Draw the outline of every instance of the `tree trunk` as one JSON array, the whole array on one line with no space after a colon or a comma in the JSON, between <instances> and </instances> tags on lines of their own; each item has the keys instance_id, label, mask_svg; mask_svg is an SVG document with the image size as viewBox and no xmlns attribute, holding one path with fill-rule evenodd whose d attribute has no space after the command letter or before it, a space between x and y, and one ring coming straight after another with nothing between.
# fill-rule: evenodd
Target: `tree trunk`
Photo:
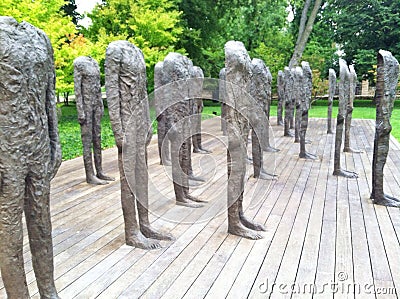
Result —
<instances>
[{"instance_id":1,"label":"tree trunk","mask_svg":"<svg viewBox=\"0 0 400 299\"><path fill-rule=\"evenodd\" d=\"M303 8L302 19L300 23L300 24L298 40L295 47L292 58L291 59L288 67L292 67L297 66L301 58L309 37L313 28L314 23L318 12L322 2L322 0L315 0L314 6L312 11L309 17L308 18L306 26L301 34L300 30L302 22L306 23L303 19L304 16L308 15L304 13L304 9ZM305 4L306 6L308 1L308 0Z\"/></svg>"}]
</instances>

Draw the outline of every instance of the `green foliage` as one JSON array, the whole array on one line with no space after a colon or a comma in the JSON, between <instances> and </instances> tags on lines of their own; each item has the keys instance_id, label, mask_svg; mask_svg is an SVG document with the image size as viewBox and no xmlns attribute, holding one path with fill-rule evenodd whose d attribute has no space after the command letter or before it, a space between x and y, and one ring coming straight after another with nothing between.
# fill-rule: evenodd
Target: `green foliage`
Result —
<instances>
[{"instance_id":1,"label":"green foliage","mask_svg":"<svg viewBox=\"0 0 400 299\"><path fill-rule=\"evenodd\" d=\"M111 41L118 40L127 40L134 44L142 50L145 58L147 69L147 75L149 83L149 92L152 92L153 72L153 67L158 61L163 60L168 53L172 51L179 51L184 53L184 50L176 47L179 39L183 32L183 28L180 24L181 13L177 9L177 5L174 1L162 0L107 0L96 6L91 13L88 14L92 21L92 25L86 29L82 29L83 34L94 43L96 51L93 56L99 60L103 70L104 58L104 54L107 46Z\"/></svg>"},{"instance_id":2,"label":"green foliage","mask_svg":"<svg viewBox=\"0 0 400 299\"><path fill-rule=\"evenodd\" d=\"M58 106L60 111L59 120L59 129L60 139L62 150L62 156L63 160L68 160L82 155L82 144L81 137L80 126L77 120L77 111L75 105L66 106L62 104ZM109 119L108 110L106 107L104 115L101 122L102 144L102 149L109 148L115 146L115 141L110 122Z\"/></svg>"},{"instance_id":3,"label":"green foliage","mask_svg":"<svg viewBox=\"0 0 400 299\"><path fill-rule=\"evenodd\" d=\"M394 56L400 56L400 1L396 0L376 1L378 0L355 0L351 1L343 0L328 0L324 11L323 20L328 24L330 32L334 35L335 41L340 44L345 54L345 58L348 63L355 63L356 69L360 77L367 78L372 82L373 76L371 72L376 61L376 54L379 49L384 49L392 52Z\"/></svg>"},{"instance_id":4,"label":"green foliage","mask_svg":"<svg viewBox=\"0 0 400 299\"><path fill-rule=\"evenodd\" d=\"M55 66L56 72L56 89L57 93L71 93L73 90L73 61L77 56L90 54L90 43L77 33L75 26L70 15L68 16L63 12L67 9L65 5L69 5L75 2L72 0L67 4L65 0L23 0L19 1L3 0L0 4L0 15L8 15L13 17L20 22L24 20L41 29L47 34L52 44L54 51ZM69 11L70 7L68 9L69 14L74 16L73 12Z\"/></svg>"}]
</instances>

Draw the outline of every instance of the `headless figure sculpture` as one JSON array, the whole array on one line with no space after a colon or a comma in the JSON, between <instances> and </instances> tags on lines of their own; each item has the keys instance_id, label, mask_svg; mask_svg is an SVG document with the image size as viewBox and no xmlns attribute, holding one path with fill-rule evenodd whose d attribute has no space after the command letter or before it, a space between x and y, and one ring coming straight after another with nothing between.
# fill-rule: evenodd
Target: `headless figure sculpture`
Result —
<instances>
[{"instance_id":1,"label":"headless figure sculpture","mask_svg":"<svg viewBox=\"0 0 400 299\"><path fill-rule=\"evenodd\" d=\"M147 97L146 82L146 68L144 58L140 49L126 41L114 41L109 44L106 51L105 69L106 89L110 120L118 150L118 161L121 185L121 199L125 228L125 234L126 244L144 249L155 249L160 247L159 240L174 240L171 234L158 231L151 227L148 215L148 182L147 159L147 147L151 140L151 124ZM136 217L136 206L138 214L139 222Z\"/></svg>"},{"instance_id":2,"label":"headless figure sculpture","mask_svg":"<svg viewBox=\"0 0 400 299\"><path fill-rule=\"evenodd\" d=\"M357 76L353 65L350 65L349 68L350 72L349 89L349 95L347 104L347 108L345 122L345 131L344 152L361 153L361 151L359 150L352 149L350 146L350 133L352 117L353 108L353 104L355 96L356 90L357 80Z\"/></svg>"},{"instance_id":3,"label":"headless figure sculpture","mask_svg":"<svg viewBox=\"0 0 400 299\"><path fill-rule=\"evenodd\" d=\"M246 170L247 146L250 127L249 121L240 111L248 111L253 109L250 102L248 93L251 85L251 60L242 42L230 41L225 44L225 60L226 74L227 90L227 104L228 109L227 113L228 149L227 157L228 167L228 232L232 234L252 239L259 239L263 236L256 231L264 231L265 227L248 219L244 216L243 205L243 198Z\"/></svg>"},{"instance_id":4,"label":"headless figure sculpture","mask_svg":"<svg viewBox=\"0 0 400 299\"><path fill-rule=\"evenodd\" d=\"M101 92L100 79L100 70L98 64L93 58L82 56L74 59L74 85L76 104L81 131L81 136L83 147L83 157L87 183L97 185L107 184L107 181L114 181L114 178L105 175L102 169L101 136L101 120L104 110ZM94 161L97 174L95 175L92 162L92 147L93 145Z\"/></svg>"},{"instance_id":5,"label":"headless figure sculpture","mask_svg":"<svg viewBox=\"0 0 400 299\"><path fill-rule=\"evenodd\" d=\"M333 99L335 94L336 88L336 74L334 70L333 69L329 69L329 90L328 105L328 109L327 128L327 134L333 134L332 127L332 113Z\"/></svg>"},{"instance_id":6,"label":"headless figure sculpture","mask_svg":"<svg viewBox=\"0 0 400 299\"><path fill-rule=\"evenodd\" d=\"M194 66L192 69L189 89L191 100L191 111L192 115L191 119L192 131L192 135L193 153L208 154L212 153L211 151L204 149L202 145L201 126L201 114L203 110L203 105L202 94L204 74L200 67Z\"/></svg>"},{"instance_id":7,"label":"headless figure sculpture","mask_svg":"<svg viewBox=\"0 0 400 299\"><path fill-rule=\"evenodd\" d=\"M167 138L171 141L171 151L172 173L176 202L175 204L194 208L203 207L202 200L196 198L189 194L189 179L204 180L201 178L196 179L191 171L191 140L190 117L189 86L188 81L190 78L190 71L193 66L192 62L186 57L178 53L171 52L165 57L163 69L166 86L162 93L166 95L167 102L167 106L171 108L171 129L169 130Z\"/></svg>"},{"instance_id":8,"label":"headless figure sculpture","mask_svg":"<svg viewBox=\"0 0 400 299\"><path fill-rule=\"evenodd\" d=\"M285 80L283 71L280 70L278 71L277 84L278 101L277 108L277 124L278 126L282 126L284 124L283 121L282 114L284 99L285 99L284 94L284 80Z\"/></svg>"},{"instance_id":9,"label":"headless figure sculpture","mask_svg":"<svg viewBox=\"0 0 400 299\"><path fill-rule=\"evenodd\" d=\"M343 129L344 121L346 113L346 105L348 100L349 94L349 87L350 79L349 81L350 73L347 64L343 59L339 59L340 72L339 93L339 105L338 110L336 130L335 143L334 164L334 168L333 175L342 176L348 178L356 178L358 177L357 173L345 170L341 168L340 161L341 144L342 144Z\"/></svg>"},{"instance_id":10,"label":"headless figure sculpture","mask_svg":"<svg viewBox=\"0 0 400 299\"><path fill-rule=\"evenodd\" d=\"M293 94L294 80L294 76L292 71L287 67L285 67L284 72L284 77L285 81L284 88L285 113L284 120L284 136L289 137L294 137L294 134L290 131L291 125L291 119L293 116L293 111L291 110Z\"/></svg>"},{"instance_id":11,"label":"headless figure sculpture","mask_svg":"<svg viewBox=\"0 0 400 299\"><path fill-rule=\"evenodd\" d=\"M226 70L227 69L223 68L220 70L219 77L219 97L221 104L221 129L225 137L227 134L227 130L226 117L227 113L226 94Z\"/></svg>"},{"instance_id":12,"label":"headless figure sculpture","mask_svg":"<svg viewBox=\"0 0 400 299\"><path fill-rule=\"evenodd\" d=\"M166 138L168 130L170 129L170 123L168 119L170 112L171 107L163 107L163 87L164 83L163 68L163 62L158 62L154 68L154 94L157 118L157 128L158 146L160 161L160 165L171 166L170 153L170 141Z\"/></svg>"},{"instance_id":13,"label":"headless figure sculpture","mask_svg":"<svg viewBox=\"0 0 400 299\"><path fill-rule=\"evenodd\" d=\"M295 69L294 67L294 82L293 89L295 108L295 123L294 138L295 136L294 142L299 144L300 140L300 129L302 118L301 101L304 99L305 95L305 91L303 73L300 67L296 67Z\"/></svg>"},{"instance_id":14,"label":"headless figure sculpture","mask_svg":"<svg viewBox=\"0 0 400 299\"><path fill-rule=\"evenodd\" d=\"M374 204L395 207L400 207L400 199L384 194L383 185L383 170L386 162L389 149L390 135L392 127L390 123L390 119L393 109L396 96L396 88L398 83L399 71L399 64L395 57L389 52L381 49L378 54L377 73L377 79L375 95L376 109L376 123L372 169L372 192L370 197L373 201Z\"/></svg>"},{"instance_id":15,"label":"headless figure sculpture","mask_svg":"<svg viewBox=\"0 0 400 299\"><path fill-rule=\"evenodd\" d=\"M22 215L24 211L32 258L32 264L41 298L59 299L54 283L52 232L50 213L50 181L55 175L61 163L61 149L59 140L55 99L55 77L53 51L49 40L45 33L26 22L19 23L11 17L0 17L0 175L0 261L1 275L8 298L24 299L30 298L24 269L23 248L23 234Z\"/></svg>"},{"instance_id":16,"label":"headless figure sculpture","mask_svg":"<svg viewBox=\"0 0 400 299\"><path fill-rule=\"evenodd\" d=\"M301 116L299 132L300 149L299 158L311 159L313 160L317 158L316 156L310 153L306 152L305 145L307 143L311 143L306 140L306 136L308 125L308 118L309 118L308 114L310 107L311 103L312 91L312 72L308 62L303 61L301 69L302 77L301 81L304 83L300 84L303 86L302 90L302 94L300 98L300 106Z\"/></svg>"},{"instance_id":17,"label":"headless figure sculpture","mask_svg":"<svg viewBox=\"0 0 400 299\"><path fill-rule=\"evenodd\" d=\"M264 62L260 59L254 58L252 61L252 73L250 94L254 99L256 104L264 115L259 119L255 120L253 123L257 126L262 125L263 120L268 121L268 106L270 105L269 100L271 93L271 85L272 77L269 72L269 71ZM251 131L253 165L254 173L254 178L267 179L273 179L276 175L267 173L263 168L263 151L272 152L276 152L278 150L270 146L269 139L269 126L267 123L266 130L262 130L260 126L256 131L253 127ZM262 132L262 136L258 136L257 132Z\"/></svg>"}]
</instances>

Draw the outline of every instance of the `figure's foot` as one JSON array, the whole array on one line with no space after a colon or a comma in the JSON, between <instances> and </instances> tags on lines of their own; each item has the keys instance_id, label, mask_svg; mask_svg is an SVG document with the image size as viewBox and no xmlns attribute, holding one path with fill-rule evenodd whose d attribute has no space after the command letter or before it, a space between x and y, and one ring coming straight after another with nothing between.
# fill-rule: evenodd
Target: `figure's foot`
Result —
<instances>
[{"instance_id":1,"label":"figure's foot","mask_svg":"<svg viewBox=\"0 0 400 299\"><path fill-rule=\"evenodd\" d=\"M277 175L268 173L264 171L261 171L260 174L254 174L254 178L258 179L267 180L277 180Z\"/></svg>"},{"instance_id":2,"label":"figure's foot","mask_svg":"<svg viewBox=\"0 0 400 299\"><path fill-rule=\"evenodd\" d=\"M50 291L46 290L46 294L43 294L45 295L40 298L43 299L61 299L57 293L57 291L56 290L52 291ZM53 286L52 288L54 288Z\"/></svg>"},{"instance_id":3,"label":"figure's foot","mask_svg":"<svg viewBox=\"0 0 400 299\"><path fill-rule=\"evenodd\" d=\"M248 228L252 230L261 231L266 231L266 227L263 224L257 223L252 220L250 220L243 215L240 215L240 220L243 225Z\"/></svg>"},{"instance_id":4,"label":"figure's foot","mask_svg":"<svg viewBox=\"0 0 400 299\"><path fill-rule=\"evenodd\" d=\"M154 239L161 240L174 241L175 239L172 234L162 231L158 231L153 228L149 225L145 225L141 224L140 226L140 230L141 232L145 237Z\"/></svg>"},{"instance_id":5,"label":"figure's foot","mask_svg":"<svg viewBox=\"0 0 400 299\"><path fill-rule=\"evenodd\" d=\"M371 195L371 200L372 198L374 204L386 206L391 207L395 207L400 208L400 199L384 194L380 196L377 196L375 193L375 197Z\"/></svg>"},{"instance_id":6,"label":"figure's foot","mask_svg":"<svg viewBox=\"0 0 400 299\"><path fill-rule=\"evenodd\" d=\"M97 178L98 178L102 180L111 181L115 181L115 178L113 177L108 176L101 172L99 173L97 173Z\"/></svg>"},{"instance_id":7,"label":"figure's foot","mask_svg":"<svg viewBox=\"0 0 400 299\"><path fill-rule=\"evenodd\" d=\"M237 224L232 225L228 225L228 233L249 239L254 240L258 240L263 238L263 236L259 233L253 230L247 228L240 222Z\"/></svg>"},{"instance_id":8,"label":"figure's foot","mask_svg":"<svg viewBox=\"0 0 400 299\"><path fill-rule=\"evenodd\" d=\"M317 156L307 152L303 153L301 153L299 154L299 158L311 160L313 160L317 159Z\"/></svg>"},{"instance_id":9,"label":"figure's foot","mask_svg":"<svg viewBox=\"0 0 400 299\"><path fill-rule=\"evenodd\" d=\"M290 132L285 133L284 136L287 137L295 137L295 134L294 133L289 131Z\"/></svg>"},{"instance_id":10,"label":"figure's foot","mask_svg":"<svg viewBox=\"0 0 400 299\"><path fill-rule=\"evenodd\" d=\"M299 143L300 141L300 139L299 138L295 138L294 143Z\"/></svg>"},{"instance_id":11,"label":"figure's foot","mask_svg":"<svg viewBox=\"0 0 400 299\"><path fill-rule=\"evenodd\" d=\"M357 173L345 170L339 169L340 170L335 170L333 173L333 175L337 176L341 176L347 178L358 178L358 174Z\"/></svg>"},{"instance_id":12,"label":"figure's foot","mask_svg":"<svg viewBox=\"0 0 400 299\"><path fill-rule=\"evenodd\" d=\"M363 151L361 150L353 149L349 147L345 147L343 151L343 152L358 153L362 153Z\"/></svg>"},{"instance_id":13,"label":"figure's foot","mask_svg":"<svg viewBox=\"0 0 400 299\"><path fill-rule=\"evenodd\" d=\"M278 152L281 150L276 148L275 148L271 146L269 146L263 151L270 152Z\"/></svg>"},{"instance_id":14,"label":"figure's foot","mask_svg":"<svg viewBox=\"0 0 400 299\"><path fill-rule=\"evenodd\" d=\"M184 199L176 199L176 204L179 205L187 207L196 208L200 208L204 206L204 205L198 202L193 201L186 198L182 198Z\"/></svg>"},{"instance_id":15,"label":"figure's foot","mask_svg":"<svg viewBox=\"0 0 400 299\"><path fill-rule=\"evenodd\" d=\"M328 134L332 134L335 133L331 130L328 130L327 133Z\"/></svg>"},{"instance_id":16,"label":"figure's foot","mask_svg":"<svg viewBox=\"0 0 400 299\"><path fill-rule=\"evenodd\" d=\"M198 149L193 149L194 154L195 153L204 154L208 154L212 153L212 151L201 148L196 148Z\"/></svg>"},{"instance_id":17,"label":"figure's foot","mask_svg":"<svg viewBox=\"0 0 400 299\"><path fill-rule=\"evenodd\" d=\"M186 197L185 198L194 202L202 203L206 203L207 201L202 200L188 194L184 196Z\"/></svg>"},{"instance_id":18,"label":"figure's foot","mask_svg":"<svg viewBox=\"0 0 400 299\"><path fill-rule=\"evenodd\" d=\"M165 161L160 161L160 165L169 166L173 165L172 164L170 160L163 160Z\"/></svg>"},{"instance_id":19,"label":"figure's foot","mask_svg":"<svg viewBox=\"0 0 400 299\"><path fill-rule=\"evenodd\" d=\"M103 185L108 184L108 181L103 180L94 175L91 175L86 177L86 181L88 184L97 185Z\"/></svg>"},{"instance_id":20,"label":"figure's foot","mask_svg":"<svg viewBox=\"0 0 400 299\"><path fill-rule=\"evenodd\" d=\"M126 236L126 245L147 250L156 249L158 249L162 247L158 241L150 238L146 238L141 232L138 232L137 234Z\"/></svg>"},{"instance_id":21,"label":"figure's foot","mask_svg":"<svg viewBox=\"0 0 400 299\"><path fill-rule=\"evenodd\" d=\"M189 174L188 176L189 180L203 182L207 181L202 177L198 176L196 176L192 175L194 174Z\"/></svg>"}]
</instances>

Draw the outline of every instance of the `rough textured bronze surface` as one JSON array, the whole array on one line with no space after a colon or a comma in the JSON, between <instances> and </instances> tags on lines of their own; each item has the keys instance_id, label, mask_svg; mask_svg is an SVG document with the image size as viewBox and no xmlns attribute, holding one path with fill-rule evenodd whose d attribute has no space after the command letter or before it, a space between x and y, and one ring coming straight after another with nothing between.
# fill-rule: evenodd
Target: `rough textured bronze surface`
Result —
<instances>
[{"instance_id":1,"label":"rough textured bronze surface","mask_svg":"<svg viewBox=\"0 0 400 299\"><path fill-rule=\"evenodd\" d=\"M165 101L163 89L165 82L163 71L163 62L158 62L154 68L154 99L157 117L157 128L158 148L160 160L160 165L164 165L171 166L170 153L170 142L167 137L167 133L171 126L169 119L169 115L171 112L171 107L163 107L163 101Z\"/></svg>"},{"instance_id":2,"label":"rough textured bronze surface","mask_svg":"<svg viewBox=\"0 0 400 299\"><path fill-rule=\"evenodd\" d=\"M223 68L220 70L219 77L219 97L221 104L221 129L223 133L224 136L228 135L227 134L226 113L227 115L226 106L227 108L225 100L226 98L226 70L227 69Z\"/></svg>"},{"instance_id":3,"label":"rough textured bronze surface","mask_svg":"<svg viewBox=\"0 0 400 299\"><path fill-rule=\"evenodd\" d=\"M74 87L76 104L78 116L78 120L81 130L81 136L83 147L83 157L87 183L96 185L107 184L107 181L112 181L115 179L108 176L103 172L102 165L101 140L101 120L104 110L101 91L100 76L100 69L98 63L91 57L82 56L74 59ZM96 171L96 176L93 169L92 146L93 148L93 154Z\"/></svg>"},{"instance_id":4,"label":"rough textured bronze surface","mask_svg":"<svg viewBox=\"0 0 400 299\"><path fill-rule=\"evenodd\" d=\"M302 65L301 70L303 84L302 82L303 89L300 94L300 106L301 116L299 132L300 151L299 156L300 158L311 159L316 159L317 157L312 154L307 152L305 145L307 143L306 139L306 135L308 126L308 120L309 116L308 113L311 105L312 91L312 71L310 67L308 62L303 61L301 64Z\"/></svg>"},{"instance_id":5,"label":"rough textured bronze surface","mask_svg":"<svg viewBox=\"0 0 400 299\"><path fill-rule=\"evenodd\" d=\"M344 148L344 152L348 152L359 153L362 151L356 150L351 148L350 143L350 133L352 117L353 108L353 104L356 92L357 78L357 76L353 65L350 65L349 68L350 73L349 80L349 92L347 100L346 110L345 125L345 135Z\"/></svg>"},{"instance_id":6,"label":"rough textured bronze surface","mask_svg":"<svg viewBox=\"0 0 400 299\"><path fill-rule=\"evenodd\" d=\"M193 151L195 153L208 154L212 152L202 147L201 128L201 114L203 110L203 104L202 95L204 75L202 69L197 66L193 66L191 73L191 78L189 86L189 90L191 102L190 101L192 115L191 120L192 137Z\"/></svg>"},{"instance_id":7,"label":"rough textured bronze surface","mask_svg":"<svg viewBox=\"0 0 400 299\"><path fill-rule=\"evenodd\" d=\"M328 104L328 108L327 127L327 133L329 134L333 134L332 127L332 115L333 99L335 94L336 88L336 74L334 70L333 69L329 69L329 89Z\"/></svg>"},{"instance_id":8,"label":"rough textured bronze surface","mask_svg":"<svg viewBox=\"0 0 400 299\"><path fill-rule=\"evenodd\" d=\"M343 176L349 178L355 178L359 176L354 172L348 171L341 168L340 157L341 147L343 135L344 120L345 120L347 104L349 96L350 88L350 73L346 61L342 59L339 59L340 72L339 91L339 105L338 110L336 130L335 143L334 164L334 168L333 175Z\"/></svg>"},{"instance_id":9,"label":"rough textured bronze surface","mask_svg":"<svg viewBox=\"0 0 400 299\"><path fill-rule=\"evenodd\" d=\"M163 67L165 82L165 87L162 92L166 98L166 104L170 111L169 115L171 124L171 128L168 132L168 139L171 140L171 151L172 173L175 194L176 204L191 207L203 207L202 201L190 195L189 184L189 179L202 180L193 176L191 161L191 124L190 119L192 114L191 111L189 90L191 74L193 66L193 62L181 54L171 52L165 57Z\"/></svg>"},{"instance_id":10,"label":"rough textured bronze surface","mask_svg":"<svg viewBox=\"0 0 400 299\"><path fill-rule=\"evenodd\" d=\"M284 98L285 106L284 127L284 136L290 137L294 137L294 134L290 131L291 127L291 123L293 118L293 102L294 98L293 94L294 80L294 76L292 70L287 67L285 67L284 72L284 77L285 81L284 88Z\"/></svg>"},{"instance_id":11,"label":"rough textured bronze surface","mask_svg":"<svg viewBox=\"0 0 400 299\"><path fill-rule=\"evenodd\" d=\"M376 122L373 157L372 170L372 189L371 198L375 204L396 207L400 207L400 199L384 194L383 185L383 170L386 162L389 149L391 126L390 120L396 97L396 90L399 74L399 64L395 57L394 58L390 52L384 50L380 50L377 59L377 79L375 95L376 109Z\"/></svg>"},{"instance_id":12,"label":"rough textured bronze surface","mask_svg":"<svg viewBox=\"0 0 400 299\"><path fill-rule=\"evenodd\" d=\"M144 58L140 49L126 41L114 41L108 45L106 52L105 68L106 90L110 119L118 150L118 161L121 185L121 201L125 226L125 234L126 244L145 249L153 249L161 247L158 240L172 240L173 238L170 234L158 231L151 227L148 215L148 183L147 160L147 147L151 140L152 132L146 86L146 68ZM139 220L137 222L136 207Z\"/></svg>"},{"instance_id":13,"label":"rough textured bronze surface","mask_svg":"<svg viewBox=\"0 0 400 299\"><path fill-rule=\"evenodd\" d=\"M284 80L285 80L283 71L280 70L278 71L277 84L278 101L277 106L277 125L281 126L284 124L282 114L283 116L283 108L285 99L284 94Z\"/></svg>"},{"instance_id":14,"label":"rough textured bronze surface","mask_svg":"<svg viewBox=\"0 0 400 299\"><path fill-rule=\"evenodd\" d=\"M251 62L252 66L252 72L250 94L255 101L255 104L258 105L263 114L264 118L258 118L252 122L257 127L252 129L252 154L254 173L255 178L267 179L271 178L269 174L263 170L263 151L272 152L279 151L270 145L269 136L269 113L271 102L271 89L272 77L267 66L265 64L261 59L254 58ZM263 124L263 119L267 120L267 125ZM261 131L261 137L256 133Z\"/></svg>"},{"instance_id":15,"label":"rough textured bronze surface","mask_svg":"<svg viewBox=\"0 0 400 299\"><path fill-rule=\"evenodd\" d=\"M22 214L24 210L29 238L33 266L39 291L41 298L58 298L54 282L52 232L50 213L50 181L55 175L61 163L61 151L58 132L55 98L55 78L53 50L49 40L45 33L26 22L19 23L11 17L0 17L0 161L0 264L2 277L8 298L30 298L24 268Z\"/></svg>"},{"instance_id":16,"label":"rough textured bronze surface","mask_svg":"<svg viewBox=\"0 0 400 299\"><path fill-rule=\"evenodd\" d=\"M225 44L225 57L226 81L230 84L227 87L227 113L228 151L227 155L228 167L228 232L233 234L252 239L259 239L262 237L256 230L266 230L263 226L248 219L244 216L243 207L243 195L245 182L247 151L248 136L251 128L248 117L255 108L249 99L249 95L251 84L252 66L250 58L242 42L230 41ZM256 114L255 118L259 117Z\"/></svg>"}]
</instances>

